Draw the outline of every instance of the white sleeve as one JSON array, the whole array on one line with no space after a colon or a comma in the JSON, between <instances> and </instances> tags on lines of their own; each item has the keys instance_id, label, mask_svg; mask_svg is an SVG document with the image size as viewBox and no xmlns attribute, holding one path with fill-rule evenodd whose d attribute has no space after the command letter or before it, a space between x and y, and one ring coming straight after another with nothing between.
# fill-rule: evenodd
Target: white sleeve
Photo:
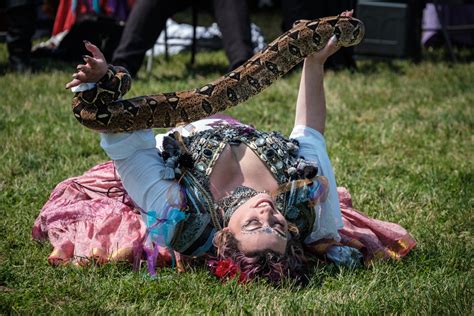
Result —
<instances>
[{"instance_id":1,"label":"white sleeve","mask_svg":"<svg viewBox=\"0 0 474 316\"><path fill-rule=\"evenodd\" d=\"M101 146L114 163L125 189L136 205L143 210L142 216L146 225L154 224L157 218L162 219L170 219L170 223L164 223L167 231L154 239L162 246L168 246L173 236L176 222L171 220L181 217L182 212L173 208L179 209L181 205L180 185L175 180L165 180L163 176L165 168L165 164L156 147L156 142L152 130L148 129L127 133L101 133ZM75 93L95 88L96 83L83 83L71 89Z\"/></svg>"},{"instance_id":2,"label":"white sleeve","mask_svg":"<svg viewBox=\"0 0 474 316\"><path fill-rule=\"evenodd\" d=\"M309 161L315 161L318 165L318 175L324 176L328 179L329 189L328 196L326 201L315 207L316 219L313 231L304 242L309 243L325 238L331 238L339 241L340 237L338 232L343 226L335 178L334 174L327 152L324 136L314 129L301 125L296 125L291 133L290 138L298 140L299 144L299 156Z\"/></svg>"},{"instance_id":3,"label":"white sleeve","mask_svg":"<svg viewBox=\"0 0 474 316\"><path fill-rule=\"evenodd\" d=\"M164 180L162 174L165 167L164 163L156 147L156 142L152 130L143 130L130 133L119 133L115 134L101 133L101 146L114 161L116 169L127 192L135 203L144 211L156 211L156 217L166 219L169 211L169 206L180 206L180 188L178 183L173 180ZM147 218L143 213L145 223L149 222Z\"/></svg>"}]
</instances>

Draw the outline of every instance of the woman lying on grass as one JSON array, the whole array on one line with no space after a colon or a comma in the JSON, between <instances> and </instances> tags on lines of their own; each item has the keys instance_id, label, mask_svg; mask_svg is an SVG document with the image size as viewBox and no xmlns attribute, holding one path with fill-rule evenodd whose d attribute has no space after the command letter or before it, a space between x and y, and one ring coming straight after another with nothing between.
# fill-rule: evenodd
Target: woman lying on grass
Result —
<instances>
[{"instance_id":1,"label":"woman lying on grass","mask_svg":"<svg viewBox=\"0 0 474 316\"><path fill-rule=\"evenodd\" d=\"M307 57L304 62L295 114L295 125L289 139L276 132L261 132L226 115L216 115L174 129L165 135L154 136L151 129L122 133L101 133L101 146L114 162L97 166L83 176L66 180L56 188L38 218L33 229L34 239L50 239L55 249L48 259L54 264L73 262L81 265L93 259L97 262L126 259L136 263L146 258L151 275L155 273L155 267L174 262L182 269L185 258L204 257L210 270L221 279L237 277L242 281L260 277L276 283L287 277L302 283L314 258L331 261L339 265L356 266L363 262L368 263L374 258L401 257L414 247L415 242L404 229L397 225L370 219L352 209L349 193L337 187L326 149L324 136L326 109L323 81L323 65L327 58L339 49L334 38L320 51ZM97 47L86 41L85 48L92 53L66 86L79 93L95 86L101 87L120 76L129 80L126 70L116 67L108 77L108 65Z\"/></svg>"}]
</instances>

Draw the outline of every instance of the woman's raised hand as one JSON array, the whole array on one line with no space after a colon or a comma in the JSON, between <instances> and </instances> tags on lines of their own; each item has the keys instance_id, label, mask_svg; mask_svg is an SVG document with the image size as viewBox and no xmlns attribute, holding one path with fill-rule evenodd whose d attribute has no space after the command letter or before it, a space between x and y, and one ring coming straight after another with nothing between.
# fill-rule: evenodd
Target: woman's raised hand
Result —
<instances>
[{"instance_id":1,"label":"woman's raised hand","mask_svg":"<svg viewBox=\"0 0 474 316\"><path fill-rule=\"evenodd\" d=\"M87 41L84 41L85 48L92 54L92 57L87 55L83 56L85 64L79 64L77 67L77 72L72 75L73 80L66 84L66 89L68 89L79 85L83 83L93 82L94 83L98 81L106 74L108 67L107 63L104 56L98 47Z\"/></svg>"},{"instance_id":2,"label":"woman's raised hand","mask_svg":"<svg viewBox=\"0 0 474 316\"><path fill-rule=\"evenodd\" d=\"M323 49L307 57L309 60L322 65L326 62L327 58L329 57L340 49L340 47L337 42L335 36L332 36L331 38ZM344 11L344 12L339 15L342 16L352 17L353 13L353 9L349 11Z\"/></svg>"}]
</instances>

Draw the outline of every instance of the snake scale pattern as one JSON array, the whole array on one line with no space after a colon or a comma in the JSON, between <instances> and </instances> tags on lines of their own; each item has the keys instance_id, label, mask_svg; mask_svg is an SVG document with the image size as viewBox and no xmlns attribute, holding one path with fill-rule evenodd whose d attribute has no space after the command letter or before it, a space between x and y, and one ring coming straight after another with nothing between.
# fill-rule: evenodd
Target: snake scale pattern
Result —
<instances>
[{"instance_id":1,"label":"snake scale pattern","mask_svg":"<svg viewBox=\"0 0 474 316\"><path fill-rule=\"evenodd\" d=\"M97 84L93 89L76 93L73 99L72 107L75 116L83 125L94 130L104 132L121 132L152 128L173 127L204 118L238 104L257 94L300 62L307 56L324 48L330 38L334 35L339 46L350 46L358 44L364 36L364 26L361 21L351 17L336 16L312 20L301 20L296 22L293 28L280 36L272 42L263 50L257 53L243 65L216 80L197 89L185 91L158 94L127 99L121 99L130 88L131 84L131 79L126 70L120 67L109 66L107 73Z\"/></svg>"}]
</instances>

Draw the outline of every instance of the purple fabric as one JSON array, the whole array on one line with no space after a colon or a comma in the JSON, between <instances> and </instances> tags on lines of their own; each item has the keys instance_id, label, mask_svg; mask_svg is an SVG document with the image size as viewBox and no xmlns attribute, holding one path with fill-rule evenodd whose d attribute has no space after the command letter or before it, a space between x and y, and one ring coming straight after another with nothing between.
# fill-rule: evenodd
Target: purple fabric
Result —
<instances>
[{"instance_id":1,"label":"purple fabric","mask_svg":"<svg viewBox=\"0 0 474 316\"><path fill-rule=\"evenodd\" d=\"M126 21L127 18L131 10L132 5L133 1L119 0L107 0L106 2L107 14L116 18L117 20L122 21Z\"/></svg>"},{"instance_id":2,"label":"purple fabric","mask_svg":"<svg viewBox=\"0 0 474 316\"><path fill-rule=\"evenodd\" d=\"M445 23L446 26L469 25L474 25L474 4L454 5L440 5L441 9L440 17L437 16L435 5L428 2L423 13L423 29L428 29L422 33L422 43L425 45L429 45L431 40L433 40L435 36L440 36L441 25L439 18ZM453 44L464 46L474 46L474 30L455 31L448 31Z\"/></svg>"}]
</instances>

